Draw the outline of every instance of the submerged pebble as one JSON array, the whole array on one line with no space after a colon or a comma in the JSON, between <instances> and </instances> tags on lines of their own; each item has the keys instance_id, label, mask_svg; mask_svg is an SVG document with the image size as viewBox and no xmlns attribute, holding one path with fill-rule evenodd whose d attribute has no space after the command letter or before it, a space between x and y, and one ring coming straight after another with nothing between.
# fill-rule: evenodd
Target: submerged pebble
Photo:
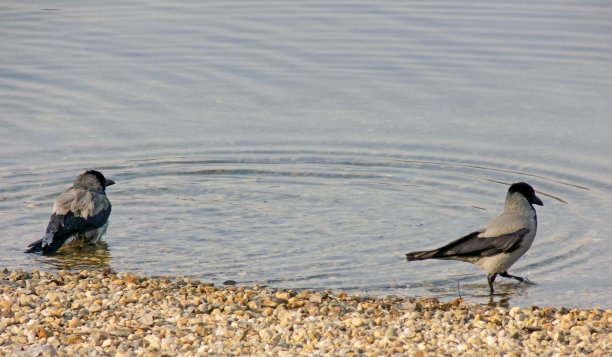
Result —
<instances>
[{"instance_id":1,"label":"submerged pebble","mask_svg":"<svg viewBox=\"0 0 612 357\"><path fill-rule=\"evenodd\" d=\"M342 293L335 296L329 292L296 291L258 287L225 286L221 288L189 279L159 279L96 271L46 273L36 272L4 271L0 272L0 355L41 355L143 356L156 355L288 355L411 355L415 356L471 354L482 355L585 355L602 356L612 354L612 311L595 309L513 308L508 309L478 305L458 299L450 303L442 303L435 299L415 299L394 297L376 298Z\"/></svg>"}]
</instances>

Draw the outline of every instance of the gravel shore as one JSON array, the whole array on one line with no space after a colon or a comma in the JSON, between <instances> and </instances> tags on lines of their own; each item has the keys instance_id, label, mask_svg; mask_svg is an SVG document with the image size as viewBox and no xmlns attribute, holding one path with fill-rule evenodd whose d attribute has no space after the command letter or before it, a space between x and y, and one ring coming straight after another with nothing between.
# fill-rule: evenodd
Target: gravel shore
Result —
<instances>
[{"instance_id":1,"label":"gravel shore","mask_svg":"<svg viewBox=\"0 0 612 357\"><path fill-rule=\"evenodd\" d=\"M282 290L263 287L218 287L188 279L161 279L106 272L88 271L77 273L62 271L56 273L9 271L0 271L0 353L15 356L169 356L224 355L292 356L296 355L367 356L389 355L432 356L444 355L509 356L535 355L540 356L573 355L608 356L612 354L612 310L552 308L505 308L477 305L459 299L449 303L441 303L436 299L412 299L395 297L377 298L324 292Z\"/></svg>"}]
</instances>

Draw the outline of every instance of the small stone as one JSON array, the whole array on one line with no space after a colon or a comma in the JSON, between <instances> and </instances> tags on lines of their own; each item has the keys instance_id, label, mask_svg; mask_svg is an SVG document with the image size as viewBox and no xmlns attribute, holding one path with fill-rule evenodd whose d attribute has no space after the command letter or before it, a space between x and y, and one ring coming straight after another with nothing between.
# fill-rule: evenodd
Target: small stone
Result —
<instances>
[{"instance_id":1,"label":"small stone","mask_svg":"<svg viewBox=\"0 0 612 357\"><path fill-rule=\"evenodd\" d=\"M148 327L154 324L154 317L153 313L148 313L143 315L137 320L137 321L141 327Z\"/></svg>"},{"instance_id":2,"label":"small stone","mask_svg":"<svg viewBox=\"0 0 612 357\"><path fill-rule=\"evenodd\" d=\"M247 304L247 308L251 309L252 310L259 310L262 306L260 302L256 301L249 301Z\"/></svg>"},{"instance_id":3,"label":"small stone","mask_svg":"<svg viewBox=\"0 0 612 357\"><path fill-rule=\"evenodd\" d=\"M50 333L44 328L39 326L39 327L36 328L36 334L39 339L47 339L50 335Z\"/></svg>"},{"instance_id":4,"label":"small stone","mask_svg":"<svg viewBox=\"0 0 612 357\"><path fill-rule=\"evenodd\" d=\"M269 297L269 296L265 298L264 299L262 302L263 306L272 308L276 308L279 304L279 299L277 298Z\"/></svg>"},{"instance_id":5,"label":"small stone","mask_svg":"<svg viewBox=\"0 0 612 357\"><path fill-rule=\"evenodd\" d=\"M465 301L464 299L460 298L453 300L451 303L452 306L455 307L459 306L461 303Z\"/></svg>"},{"instance_id":6,"label":"small stone","mask_svg":"<svg viewBox=\"0 0 612 357\"><path fill-rule=\"evenodd\" d=\"M61 316L61 312L59 309L51 308L47 308L42 311L41 312L42 315L46 317L59 317Z\"/></svg>"},{"instance_id":7,"label":"small stone","mask_svg":"<svg viewBox=\"0 0 612 357\"><path fill-rule=\"evenodd\" d=\"M474 325L475 327L483 329L487 327L487 322L481 320L479 321L474 322Z\"/></svg>"},{"instance_id":8,"label":"small stone","mask_svg":"<svg viewBox=\"0 0 612 357\"><path fill-rule=\"evenodd\" d=\"M312 293L308 298L309 302L314 303L320 304L322 301L322 297L320 293Z\"/></svg>"},{"instance_id":9,"label":"small stone","mask_svg":"<svg viewBox=\"0 0 612 357\"><path fill-rule=\"evenodd\" d=\"M159 351L161 341L159 337L155 335L148 335L144 337L144 340L148 342L149 344L149 348L158 349Z\"/></svg>"},{"instance_id":10,"label":"small stone","mask_svg":"<svg viewBox=\"0 0 612 357\"><path fill-rule=\"evenodd\" d=\"M385 337L386 337L391 340L394 340L398 338L398 335L397 328L393 327L389 327L385 333Z\"/></svg>"},{"instance_id":11,"label":"small stone","mask_svg":"<svg viewBox=\"0 0 612 357\"><path fill-rule=\"evenodd\" d=\"M259 331L259 336L263 339L261 340L267 341L271 340L274 336L274 334L271 330L266 328Z\"/></svg>"},{"instance_id":12,"label":"small stone","mask_svg":"<svg viewBox=\"0 0 612 357\"><path fill-rule=\"evenodd\" d=\"M81 338L78 336L73 334L73 335L68 336L68 338L66 342L69 345L75 344L83 342Z\"/></svg>"},{"instance_id":13,"label":"small stone","mask_svg":"<svg viewBox=\"0 0 612 357\"><path fill-rule=\"evenodd\" d=\"M0 306L3 310L4 309L10 310L14 302L10 300L4 300L0 302Z\"/></svg>"},{"instance_id":14,"label":"small stone","mask_svg":"<svg viewBox=\"0 0 612 357\"><path fill-rule=\"evenodd\" d=\"M76 328L82 325L82 324L81 320L77 317L74 317L69 321L68 326L71 328Z\"/></svg>"},{"instance_id":15,"label":"small stone","mask_svg":"<svg viewBox=\"0 0 612 357\"><path fill-rule=\"evenodd\" d=\"M41 350L42 352L42 356L47 357L55 357L59 355L56 349L53 345L49 344L45 344L47 345L42 346Z\"/></svg>"},{"instance_id":16,"label":"small stone","mask_svg":"<svg viewBox=\"0 0 612 357\"><path fill-rule=\"evenodd\" d=\"M289 300L290 298L291 297L289 292L277 292L275 295L276 298L280 299Z\"/></svg>"},{"instance_id":17,"label":"small stone","mask_svg":"<svg viewBox=\"0 0 612 357\"><path fill-rule=\"evenodd\" d=\"M207 328L199 325L195 327L195 331L196 335L200 336L204 336L210 333L210 330Z\"/></svg>"},{"instance_id":18,"label":"small stone","mask_svg":"<svg viewBox=\"0 0 612 357\"><path fill-rule=\"evenodd\" d=\"M99 312L102 310L102 306L98 304L91 304L88 310L90 313L94 313Z\"/></svg>"},{"instance_id":19,"label":"small stone","mask_svg":"<svg viewBox=\"0 0 612 357\"><path fill-rule=\"evenodd\" d=\"M167 337L162 339L161 338L160 347L162 350L170 350L172 349L172 345L176 343L174 338L171 338Z\"/></svg>"},{"instance_id":20,"label":"small stone","mask_svg":"<svg viewBox=\"0 0 612 357\"><path fill-rule=\"evenodd\" d=\"M510 309L508 313L509 316L514 318L515 317L521 312L521 309L518 307L514 307Z\"/></svg>"},{"instance_id":21,"label":"small stone","mask_svg":"<svg viewBox=\"0 0 612 357\"><path fill-rule=\"evenodd\" d=\"M350 324L354 327L358 327L363 325L363 320L359 317L353 317L352 319L351 317Z\"/></svg>"}]
</instances>

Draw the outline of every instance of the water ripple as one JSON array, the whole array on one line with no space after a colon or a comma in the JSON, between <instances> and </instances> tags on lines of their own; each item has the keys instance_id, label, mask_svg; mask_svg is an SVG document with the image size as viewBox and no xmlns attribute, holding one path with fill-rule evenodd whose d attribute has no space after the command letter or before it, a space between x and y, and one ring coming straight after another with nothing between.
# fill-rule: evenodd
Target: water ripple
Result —
<instances>
[{"instance_id":1,"label":"water ripple","mask_svg":"<svg viewBox=\"0 0 612 357\"><path fill-rule=\"evenodd\" d=\"M606 206L599 187L590 187L579 181L569 182L564 172L532 172L519 169L524 163L504 161L504 165L497 167L487 158L466 155L458 162L444 160L445 153L426 148L419 152L397 154L381 153L369 155L355 150L331 151L288 148L259 150L248 147L225 152L220 150L209 155L148 157L115 162L104 173L118 182L108 193L114 205L111 223L102 260L80 262L81 255L64 254L56 258L31 258L26 255L15 255L7 265L18 268L73 268L109 266L118 271L131 271L157 275L181 275L217 280L233 279L242 284L261 284L300 288L331 288L349 291L367 291L373 294L435 294L453 296L458 281L464 295L478 299L485 284L484 274L470 265L453 262L405 263L402 252L437 246L479 227L501 211L507 184L526 179L545 197L552 198L539 211L541 226L534 246L513 270L543 282L555 281L556 272L589 269L586 260L608 259L599 251L606 243L588 237L596 222L585 220L586 211ZM53 199L73 179L67 175L42 189L33 172L13 177L14 184L1 184L3 211L30 226L17 245L13 240L2 240L6 253L13 255L41 233ZM24 202L33 202L30 207L18 214L7 209L22 206ZM587 196L591 207L572 206L572 202L583 201ZM429 160L409 159L409 155L428 156Z\"/></svg>"}]
</instances>

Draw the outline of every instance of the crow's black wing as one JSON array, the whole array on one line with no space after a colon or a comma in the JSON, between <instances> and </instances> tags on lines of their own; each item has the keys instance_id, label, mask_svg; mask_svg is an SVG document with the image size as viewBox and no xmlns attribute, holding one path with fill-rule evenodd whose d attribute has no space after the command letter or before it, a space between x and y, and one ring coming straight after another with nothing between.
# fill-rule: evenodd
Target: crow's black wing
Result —
<instances>
[{"instance_id":1,"label":"crow's black wing","mask_svg":"<svg viewBox=\"0 0 612 357\"><path fill-rule=\"evenodd\" d=\"M493 237L480 238L479 235L482 232L473 232L440 248L435 250L435 253L430 256L430 258L458 258L483 257L490 256L502 253L509 253L514 251L520 247L521 240L529 233L529 228L522 228L515 232Z\"/></svg>"},{"instance_id":2,"label":"crow's black wing","mask_svg":"<svg viewBox=\"0 0 612 357\"><path fill-rule=\"evenodd\" d=\"M111 211L110 206L106 209L101 211L95 215L85 218L76 216L71 212L65 215L52 214L51 218L48 225L46 233L49 234L53 234L55 238L59 237L70 236L74 234L87 231L94 228L98 228L104 225L107 221Z\"/></svg>"},{"instance_id":3,"label":"crow's black wing","mask_svg":"<svg viewBox=\"0 0 612 357\"><path fill-rule=\"evenodd\" d=\"M52 214L51 218L48 225L45 237L42 240L42 250L43 254L48 254L53 253L60 249L66 240L75 234L82 233L98 228L104 225L107 221L111 211L111 206L102 210L95 215L85 218L76 216L71 212L65 215ZM30 247L28 251L37 249L37 245ZM37 242L31 244L35 245Z\"/></svg>"}]
</instances>

